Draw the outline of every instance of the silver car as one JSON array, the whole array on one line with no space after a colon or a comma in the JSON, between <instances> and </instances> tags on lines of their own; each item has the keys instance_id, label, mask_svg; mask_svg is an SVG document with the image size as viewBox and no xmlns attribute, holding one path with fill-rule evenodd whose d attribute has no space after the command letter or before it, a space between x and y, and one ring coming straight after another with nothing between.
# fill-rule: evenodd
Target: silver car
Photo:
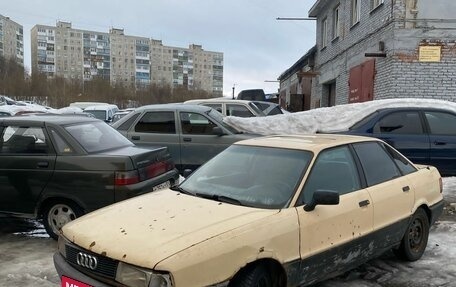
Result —
<instances>
[{"instance_id":1,"label":"silver car","mask_svg":"<svg viewBox=\"0 0 456 287\"><path fill-rule=\"evenodd\" d=\"M112 126L137 145L141 145L166 146L171 154L177 168L182 172L186 169L195 169L216 155L235 142L258 136L251 134L244 134L228 124L223 122L223 115L209 107L196 105L182 104L166 104L164 105L152 105L141 107L132 112L113 124Z\"/></svg>"}]
</instances>

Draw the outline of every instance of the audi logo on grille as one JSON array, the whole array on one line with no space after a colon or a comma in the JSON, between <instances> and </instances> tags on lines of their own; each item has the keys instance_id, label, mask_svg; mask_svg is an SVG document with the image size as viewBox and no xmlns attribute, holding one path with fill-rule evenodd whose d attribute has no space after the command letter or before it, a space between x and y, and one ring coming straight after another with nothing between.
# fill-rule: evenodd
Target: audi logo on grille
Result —
<instances>
[{"instance_id":1,"label":"audi logo on grille","mask_svg":"<svg viewBox=\"0 0 456 287\"><path fill-rule=\"evenodd\" d=\"M83 267L88 268L92 270L95 270L97 267L98 261L97 263L97 258L93 256L80 252L79 252L76 259L78 265Z\"/></svg>"}]
</instances>

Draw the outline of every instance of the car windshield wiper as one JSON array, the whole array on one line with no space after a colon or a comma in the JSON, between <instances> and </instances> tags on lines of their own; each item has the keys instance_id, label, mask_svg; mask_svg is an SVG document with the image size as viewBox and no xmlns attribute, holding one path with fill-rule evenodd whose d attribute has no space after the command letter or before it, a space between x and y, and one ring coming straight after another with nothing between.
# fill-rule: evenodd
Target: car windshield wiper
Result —
<instances>
[{"instance_id":1,"label":"car windshield wiper","mask_svg":"<svg viewBox=\"0 0 456 287\"><path fill-rule=\"evenodd\" d=\"M246 205L237 199L222 195L212 194L197 193L194 195L204 198L221 202L233 204L242 206L246 206Z\"/></svg>"},{"instance_id":2,"label":"car windshield wiper","mask_svg":"<svg viewBox=\"0 0 456 287\"><path fill-rule=\"evenodd\" d=\"M195 196L195 194L182 188L179 186L176 186L169 188L174 191L177 191L184 194Z\"/></svg>"}]
</instances>

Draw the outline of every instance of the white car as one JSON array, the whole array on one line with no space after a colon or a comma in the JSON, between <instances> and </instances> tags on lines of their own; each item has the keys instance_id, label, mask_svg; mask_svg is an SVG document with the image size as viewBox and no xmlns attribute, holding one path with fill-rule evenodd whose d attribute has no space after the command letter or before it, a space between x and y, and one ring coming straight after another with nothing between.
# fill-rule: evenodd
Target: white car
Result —
<instances>
[{"instance_id":1,"label":"white car","mask_svg":"<svg viewBox=\"0 0 456 287\"><path fill-rule=\"evenodd\" d=\"M211 99L204 99L190 100L183 103L186 104L194 104L207 106L212 108L220 112L225 116L248 117L262 117L266 115L263 112L255 103L251 101L241 100L234 100L227 98L213 98Z\"/></svg>"}]
</instances>

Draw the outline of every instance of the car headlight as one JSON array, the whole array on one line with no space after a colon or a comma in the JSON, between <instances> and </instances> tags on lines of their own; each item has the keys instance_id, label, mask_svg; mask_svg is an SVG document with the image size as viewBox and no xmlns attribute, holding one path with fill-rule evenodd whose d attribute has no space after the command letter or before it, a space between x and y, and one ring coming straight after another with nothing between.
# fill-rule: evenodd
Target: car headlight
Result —
<instances>
[{"instance_id":1,"label":"car headlight","mask_svg":"<svg viewBox=\"0 0 456 287\"><path fill-rule=\"evenodd\" d=\"M170 276L169 274L155 272L136 267L122 262L120 262L117 270L116 277L116 281L130 287L172 287Z\"/></svg>"}]
</instances>

